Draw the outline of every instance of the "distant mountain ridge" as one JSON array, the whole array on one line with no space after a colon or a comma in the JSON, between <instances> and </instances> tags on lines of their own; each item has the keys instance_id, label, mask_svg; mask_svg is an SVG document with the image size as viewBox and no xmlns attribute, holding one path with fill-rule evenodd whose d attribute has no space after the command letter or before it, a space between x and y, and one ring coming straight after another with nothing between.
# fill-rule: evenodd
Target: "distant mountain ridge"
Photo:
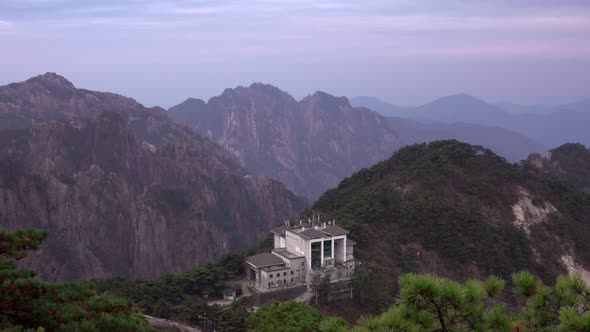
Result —
<instances>
[{"instance_id":1,"label":"distant mountain ridge","mask_svg":"<svg viewBox=\"0 0 590 332\"><path fill-rule=\"evenodd\" d=\"M407 113L412 111L413 107L408 107L398 106L381 100L375 97L367 96L358 96L350 99L350 102L353 107L365 107L370 109L376 111L382 115L388 117L404 117L408 115Z\"/></svg>"},{"instance_id":2,"label":"distant mountain ridge","mask_svg":"<svg viewBox=\"0 0 590 332\"><path fill-rule=\"evenodd\" d=\"M298 101L286 92L270 85L256 83L249 86L226 90L219 96L211 98L207 103L193 98L169 109L170 116L177 121L189 126L199 133L212 139L233 153L246 168L258 174L280 180L290 189L312 201L327 189L335 185L343 178L388 156L399 147L399 139L381 115L364 108L353 108L345 97L335 97L319 91Z\"/></svg>"},{"instance_id":3,"label":"distant mountain ridge","mask_svg":"<svg viewBox=\"0 0 590 332\"><path fill-rule=\"evenodd\" d=\"M217 144L170 120L165 111L159 108L146 108L133 100L119 95L78 89L61 76L50 73L0 88L0 116L11 121L0 132L0 205L0 223L6 228L33 227L48 230L49 236L42 249L21 262L48 280L72 280L105 277L152 278L166 274L183 272L199 264L213 260L232 250L253 245L266 236L268 229L284 219L297 217L306 204L278 182L249 174L230 153Z\"/></svg>"},{"instance_id":4,"label":"distant mountain ridge","mask_svg":"<svg viewBox=\"0 0 590 332\"><path fill-rule=\"evenodd\" d=\"M461 122L448 124L446 123L434 123L430 124L424 123L414 120L395 117L389 117L388 121L390 125L398 134L401 139L403 145L409 145L440 140L453 139L476 145L481 145L504 157L509 161L514 162L520 161L528 157L532 153L544 154L548 149L544 146L521 134L504 128L480 125Z\"/></svg>"},{"instance_id":5,"label":"distant mountain ridge","mask_svg":"<svg viewBox=\"0 0 590 332\"><path fill-rule=\"evenodd\" d=\"M514 111L514 106L510 106L513 112L507 112L497 105L490 104L480 99L464 94L458 94L441 98L427 104L410 109L396 116L406 118L430 124L435 123L445 123L450 124L460 122L508 129L526 136L550 148L556 147L568 142L577 142L590 146L590 132L585 124L590 123L590 102L586 100L563 105L551 106L545 106L537 111L531 108L522 113ZM375 104L375 100L363 106L362 99L355 99L360 102L354 105L370 107ZM388 112L396 112L396 108L391 108ZM386 105L386 102L379 105Z\"/></svg>"}]
</instances>

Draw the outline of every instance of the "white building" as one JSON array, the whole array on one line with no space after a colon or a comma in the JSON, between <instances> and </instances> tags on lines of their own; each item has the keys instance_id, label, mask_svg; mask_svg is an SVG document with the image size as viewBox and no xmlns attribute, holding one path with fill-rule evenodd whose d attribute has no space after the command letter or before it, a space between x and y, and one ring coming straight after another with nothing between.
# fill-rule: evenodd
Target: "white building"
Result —
<instances>
[{"instance_id":1,"label":"white building","mask_svg":"<svg viewBox=\"0 0 590 332\"><path fill-rule=\"evenodd\" d=\"M250 285L261 291L265 291L311 283L314 274L328 275L333 282L347 280L351 278L355 266L353 251L355 242L347 238L349 232L341 227L336 225L334 221L325 223L311 222L304 223L300 222L294 225L287 222L282 226L273 229L274 247L270 253L262 253L248 257L246 261L246 274Z\"/></svg>"}]
</instances>

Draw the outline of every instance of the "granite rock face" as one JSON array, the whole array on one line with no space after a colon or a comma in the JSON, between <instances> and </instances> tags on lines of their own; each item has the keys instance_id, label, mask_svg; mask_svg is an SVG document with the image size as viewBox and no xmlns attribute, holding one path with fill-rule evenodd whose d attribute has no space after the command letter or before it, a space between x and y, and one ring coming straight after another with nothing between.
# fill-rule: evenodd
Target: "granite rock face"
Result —
<instances>
[{"instance_id":1,"label":"granite rock face","mask_svg":"<svg viewBox=\"0 0 590 332\"><path fill-rule=\"evenodd\" d=\"M63 78L54 74L46 74L21 83L0 87L0 113L4 119L11 119L13 126L0 131L0 224L10 229L27 226L48 229L49 236L41 250L22 261L22 265L38 272L46 280L74 280L116 276L135 278L151 278L170 273L179 273L238 248L252 245L264 238L269 228L287 218L297 217L305 204L279 182L247 174L234 157L216 144L171 121L161 108L148 109L126 97L77 89Z\"/></svg>"},{"instance_id":2,"label":"granite rock face","mask_svg":"<svg viewBox=\"0 0 590 332\"><path fill-rule=\"evenodd\" d=\"M342 179L391 155L399 146L397 135L388 125L386 119L377 113L364 108L353 108L345 97L337 97L321 92L317 92L298 101L287 93L269 85L255 83L250 86L227 89L219 96L212 98L206 103L201 100L191 99L169 109L170 116L178 122L188 125L204 136L208 137L222 145L237 157L242 165L257 174L277 179L298 194L312 201L318 198L324 191L337 185Z\"/></svg>"}]
</instances>

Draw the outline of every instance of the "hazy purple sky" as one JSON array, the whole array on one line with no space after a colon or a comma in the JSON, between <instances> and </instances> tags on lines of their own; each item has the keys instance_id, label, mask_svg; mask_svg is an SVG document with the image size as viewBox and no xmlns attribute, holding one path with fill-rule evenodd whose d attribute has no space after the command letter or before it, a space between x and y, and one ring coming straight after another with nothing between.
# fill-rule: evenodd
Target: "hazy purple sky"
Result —
<instances>
[{"instance_id":1,"label":"hazy purple sky","mask_svg":"<svg viewBox=\"0 0 590 332\"><path fill-rule=\"evenodd\" d=\"M372 0L352 1L330 0L248 0L242 1L94 0L0 0L0 85L50 71L64 75L79 87L111 91L131 96L148 105L170 106L190 97L209 98L227 88L259 81L276 85L299 98L320 89L340 96L373 95L397 104L419 104L444 95L465 92L492 101L508 101L520 103L556 103L590 97L590 1L546 0Z\"/></svg>"}]
</instances>

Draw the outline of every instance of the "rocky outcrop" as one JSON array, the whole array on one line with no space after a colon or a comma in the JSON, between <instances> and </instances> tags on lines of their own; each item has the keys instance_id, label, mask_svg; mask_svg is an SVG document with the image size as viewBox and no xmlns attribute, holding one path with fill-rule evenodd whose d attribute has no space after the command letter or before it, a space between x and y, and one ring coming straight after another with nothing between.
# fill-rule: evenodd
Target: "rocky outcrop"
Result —
<instances>
[{"instance_id":1,"label":"rocky outcrop","mask_svg":"<svg viewBox=\"0 0 590 332\"><path fill-rule=\"evenodd\" d=\"M234 154L246 168L257 174L277 179L296 192L312 201L327 189L335 186L343 178L364 167L370 166L388 156L400 146L395 131L390 129L383 117L376 113L363 108L353 108L346 98L319 92L298 101L288 94L272 86L257 83L250 86L227 89L219 96L212 98L206 103L200 100L190 99L170 109L170 117L193 128L199 133L214 140Z\"/></svg>"},{"instance_id":2,"label":"rocky outcrop","mask_svg":"<svg viewBox=\"0 0 590 332\"><path fill-rule=\"evenodd\" d=\"M46 280L71 280L118 276L134 278L151 278L165 274L182 272L237 248L253 245L264 237L271 226L287 218L298 216L305 204L279 182L250 175L223 148L170 121L163 110L146 108L124 97L75 89L64 80L52 74L0 89L4 98L0 108L0 113L31 121L19 129L0 131L0 221L2 226L12 229L28 226L49 230L49 236L42 249L23 261L23 265L36 271ZM48 114L54 114L58 120L49 121Z\"/></svg>"},{"instance_id":3,"label":"rocky outcrop","mask_svg":"<svg viewBox=\"0 0 590 332\"><path fill-rule=\"evenodd\" d=\"M518 196L518 202L512 206L515 220L514 219L514 224L524 230L527 235L531 235L531 227L540 223L547 222L552 213L557 213L557 209L549 202L541 201L543 202L534 202L529 191L524 188L521 187L517 188Z\"/></svg>"},{"instance_id":4,"label":"rocky outcrop","mask_svg":"<svg viewBox=\"0 0 590 332\"><path fill-rule=\"evenodd\" d=\"M523 164L531 170L547 175L555 176L572 183L582 190L590 193L590 150L581 144L567 143L549 151L544 157L538 154L531 154L527 160Z\"/></svg>"}]
</instances>

